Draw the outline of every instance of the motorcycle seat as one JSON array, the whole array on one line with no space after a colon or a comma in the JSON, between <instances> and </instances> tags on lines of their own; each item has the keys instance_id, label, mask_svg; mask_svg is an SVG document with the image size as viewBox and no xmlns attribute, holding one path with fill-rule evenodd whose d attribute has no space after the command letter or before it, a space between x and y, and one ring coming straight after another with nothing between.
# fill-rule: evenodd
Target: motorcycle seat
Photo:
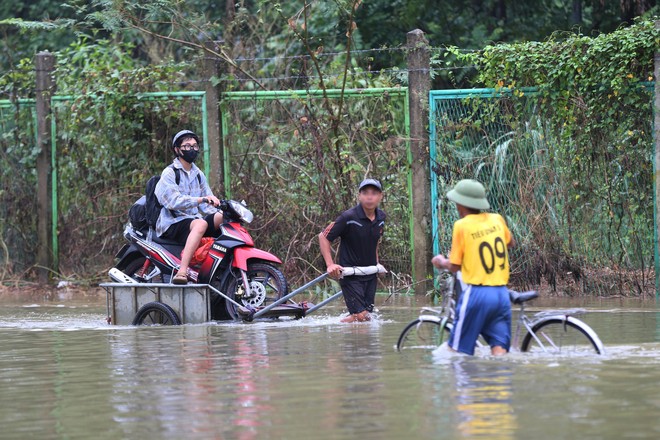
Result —
<instances>
[{"instance_id":1,"label":"motorcycle seat","mask_svg":"<svg viewBox=\"0 0 660 440\"><path fill-rule=\"evenodd\" d=\"M167 246L173 246L182 247L186 244L185 243L181 243L175 240L168 239L164 239L156 236L152 238L155 243L156 243Z\"/></svg>"}]
</instances>

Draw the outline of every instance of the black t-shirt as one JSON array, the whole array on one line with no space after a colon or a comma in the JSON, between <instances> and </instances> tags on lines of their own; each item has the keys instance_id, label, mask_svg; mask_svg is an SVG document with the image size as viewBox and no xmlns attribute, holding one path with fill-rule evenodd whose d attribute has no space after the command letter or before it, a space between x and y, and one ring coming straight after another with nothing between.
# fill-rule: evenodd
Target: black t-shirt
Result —
<instances>
[{"instance_id":1,"label":"black t-shirt","mask_svg":"<svg viewBox=\"0 0 660 440\"><path fill-rule=\"evenodd\" d=\"M375 221L371 221L364 212L363 207L359 204L354 207L340 214L338 218L325 229L323 235L331 242L337 238L341 238L338 264L342 266L362 266L377 265L376 249L379 241L383 234L386 215L384 211L376 209Z\"/></svg>"}]
</instances>

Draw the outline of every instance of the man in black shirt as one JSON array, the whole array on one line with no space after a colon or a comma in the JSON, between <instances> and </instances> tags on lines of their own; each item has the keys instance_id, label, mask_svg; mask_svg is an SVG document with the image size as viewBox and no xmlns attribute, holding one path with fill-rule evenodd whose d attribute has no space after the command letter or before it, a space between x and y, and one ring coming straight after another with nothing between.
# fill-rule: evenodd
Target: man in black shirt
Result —
<instances>
[{"instance_id":1,"label":"man in black shirt","mask_svg":"<svg viewBox=\"0 0 660 440\"><path fill-rule=\"evenodd\" d=\"M319 235L320 250L326 264L328 274L334 278L339 278L344 266L369 266L378 264L378 244L382 235L386 216L385 212L378 208L383 196L381 183L374 179L365 179L359 186L358 205L344 212ZM341 322L360 322L370 320L370 313L373 309L378 277L374 274L363 276L349 276L339 279L345 301L350 314ZM337 237L341 237L338 265L333 261L331 244Z\"/></svg>"}]
</instances>

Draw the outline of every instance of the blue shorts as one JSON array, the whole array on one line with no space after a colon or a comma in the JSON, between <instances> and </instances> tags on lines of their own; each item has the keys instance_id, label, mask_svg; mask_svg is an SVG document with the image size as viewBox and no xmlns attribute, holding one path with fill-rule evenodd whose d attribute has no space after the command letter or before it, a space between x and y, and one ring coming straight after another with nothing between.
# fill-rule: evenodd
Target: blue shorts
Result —
<instances>
[{"instance_id":1,"label":"blue shorts","mask_svg":"<svg viewBox=\"0 0 660 440\"><path fill-rule=\"evenodd\" d=\"M500 346L508 351L510 347L511 335L511 308L507 286L482 286L468 285L459 298L456 310L457 315L449 341L449 346L454 350L468 354L473 355L476 342L480 333L491 347Z\"/></svg>"}]
</instances>

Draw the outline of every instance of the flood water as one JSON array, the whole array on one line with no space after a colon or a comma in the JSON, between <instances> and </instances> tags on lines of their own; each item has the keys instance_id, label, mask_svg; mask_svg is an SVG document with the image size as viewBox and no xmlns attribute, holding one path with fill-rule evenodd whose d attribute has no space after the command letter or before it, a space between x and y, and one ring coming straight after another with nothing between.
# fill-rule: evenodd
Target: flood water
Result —
<instances>
[{"instance_id":1,"label":"flood water","mask_svg":"<svg viewBox=\"0 0 660 440\"><path fill-rule=\"evenodd\" d=\"M417 315L424 299L378 297L379 319L369 323L341 325L338 317L343 311L340 303L299 321L247 323L230 323L141 328L106 325L105 295L23 302L14 298L0 301L0 439L133 439L142 438L185 439L394 439L413 438L444 439L477 438L545 439L660 438L660 317L655 302L566 300L538 301L530 307L536 311L550 307L588 307L589 313L584 318L598 333L606 347L606 354L563 359L515 352L499 359L482 354L472 357L416 351L399 354L392 348L403 326Z\"/></svg>"}]
</instances>

